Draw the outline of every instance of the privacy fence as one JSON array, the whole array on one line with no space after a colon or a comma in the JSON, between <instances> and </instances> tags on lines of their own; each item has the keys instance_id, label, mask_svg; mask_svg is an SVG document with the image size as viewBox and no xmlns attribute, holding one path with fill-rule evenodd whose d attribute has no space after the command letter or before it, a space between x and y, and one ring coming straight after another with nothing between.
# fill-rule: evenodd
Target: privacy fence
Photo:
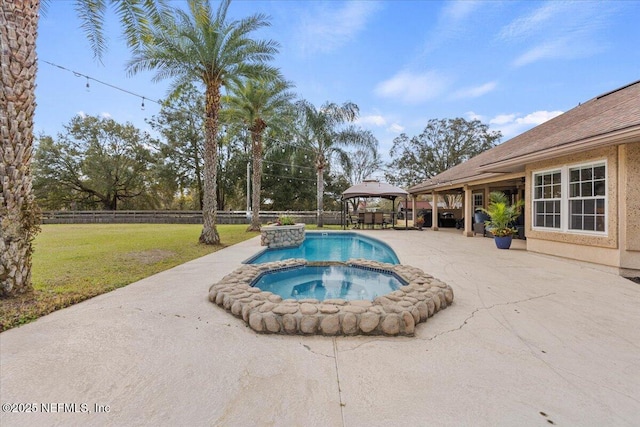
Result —
<instances>
[{"instance_id":1,"label":"privacy fence","mask_svg":"<svg viewBox=\"0 0 640 427\"><path fill-rule=\"evenodd\" d=\"M120 223L145 223L168 224L199 224L203 223L201 211L168 211L164 210L152 211L124 211L43 211L42 220L43 224L55 224ZM287 215L293 217L296 222L310 224L315 224L317 220L317 211L265 211L260 213L261 223L274 222L281 215ZM217 224L250 224L250 218L245 211L217 211ZM340 225L340 211L325 211L323 215L324 224L331 225Z\"/></svg>"}]
</instances>

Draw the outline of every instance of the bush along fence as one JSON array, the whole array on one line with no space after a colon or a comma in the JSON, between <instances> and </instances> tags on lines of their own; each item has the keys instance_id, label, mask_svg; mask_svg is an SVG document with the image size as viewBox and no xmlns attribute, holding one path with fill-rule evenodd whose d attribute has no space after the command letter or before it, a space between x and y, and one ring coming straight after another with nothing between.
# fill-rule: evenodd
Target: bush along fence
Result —
<instances>
[{"instance_id":1,"label":"bush along fence","mask_svg":"<svg viewBox=\"0 0 640 427\"><path fill-rule=\"evenodd\" d=\"M166 210L150 211L123 211L43 211L42 224L55 224L120 223L188 224L202 224L202 211L170 211ZM293 217L297 223L315 224L317 220L317 211L265 211L260 213L261 223L275 222L281 214ZM217 224L249 224L251 220L245 211L217 211ZM340 225L340 212L334 211L324 211L323 216L324 225Z\"/></svg>"}]
</instances>

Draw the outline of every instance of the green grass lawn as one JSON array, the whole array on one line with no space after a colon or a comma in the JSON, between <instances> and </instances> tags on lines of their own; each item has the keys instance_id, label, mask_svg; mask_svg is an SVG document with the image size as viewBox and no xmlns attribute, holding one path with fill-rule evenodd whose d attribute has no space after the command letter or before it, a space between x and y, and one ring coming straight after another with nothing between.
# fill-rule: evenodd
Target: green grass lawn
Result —
<instances>
[{"instance_id":1,"label":"green grass lawn","mask_svg":"<svg viewBox=\"0 0 640 427\"><path fill-rule=\"evenodd\" d=\"M32 275L34 291L17 297L0 299L0 332L36 319L51 312L126 285L159 272L253 237L259 233L245 231L248 225L217 225L222 243L221 247L197 244L202 225L180 224L84 224L79 225L42 225L42 232L35 238ZM337 229L339 226L329 226L324 229ZM308 230L317 227L307 225Z\"/></svg>"}]
</instances>

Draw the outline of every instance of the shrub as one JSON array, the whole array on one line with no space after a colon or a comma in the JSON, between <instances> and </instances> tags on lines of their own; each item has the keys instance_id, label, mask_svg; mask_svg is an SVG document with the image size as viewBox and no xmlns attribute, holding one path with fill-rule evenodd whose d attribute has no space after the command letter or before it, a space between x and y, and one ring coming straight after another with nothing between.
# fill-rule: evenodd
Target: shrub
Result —
<instances>
[{"instance_id":1,"label":"shrub","mask_svg":"<svg viewBox=\"0 0 640 427\"><path fill-rule=\"evenodd\" d=\"M275 225L279 225L284 226L289 225L293 225L296 223L295 222L294 218L288 215L280 215L277 220Z\"/></svg>"}]
</instances>

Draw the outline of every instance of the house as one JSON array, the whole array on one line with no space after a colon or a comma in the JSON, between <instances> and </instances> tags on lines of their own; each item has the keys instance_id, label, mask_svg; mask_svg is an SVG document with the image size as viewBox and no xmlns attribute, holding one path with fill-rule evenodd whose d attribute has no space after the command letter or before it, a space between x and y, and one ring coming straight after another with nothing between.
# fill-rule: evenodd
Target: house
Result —
<instances>
[{"instance_id":1,"label":"house","mask_svg":"<svg viewBox=\"0 0 640 427\"><path fill-rule=\"evenodd\" d=\"M525 199L524 228L527 251L565 257L609 267L626 276L640 276L640 81L628 85L596 97L544 123L430 179L409 189L411 196L431 194L434 201L445 195L463 194L464 234L472 237L472 218L475 208L485 206L490 191L502 191L513 200ZM438 208L436 203L432 213L437 219Z\"/></svg>"}]
</instances>

